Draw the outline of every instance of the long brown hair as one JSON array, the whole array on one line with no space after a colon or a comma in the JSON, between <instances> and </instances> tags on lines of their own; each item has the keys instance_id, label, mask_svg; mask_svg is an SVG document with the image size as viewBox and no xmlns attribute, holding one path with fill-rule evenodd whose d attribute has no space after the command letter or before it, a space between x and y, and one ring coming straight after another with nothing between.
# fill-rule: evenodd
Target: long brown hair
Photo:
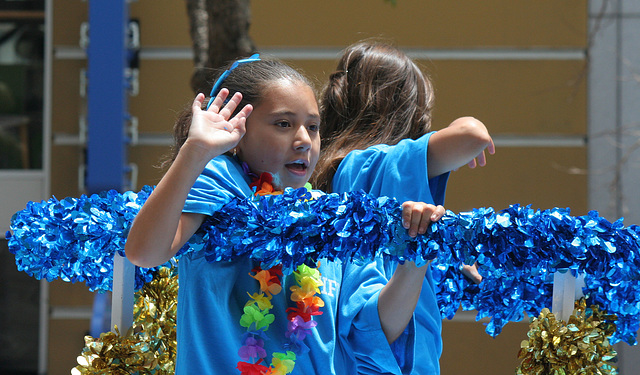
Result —
<instances>
[{"instance_id":1,"label":"long brown hair","mask_svg":"<svg viewBox=\"0 0 640 375\"><path fill-rule=\"evenodd\" d=\"M321 95L320 107L322 116L321 129L322 144L320 159L312 180L315 187L330 193L332 181L339 164L350 151L369 147L373 145L384 144L394 145L406 138L416 139L430 131L431 115L434 99L434 91L430 80L408 56L393 45L378 41L362 41L345 49L335 72L331 75Z\"/></svg>"},{"instance_id":2,"label":"long brown hair","mask_svg":"<svg viewBox=\"0 0 640 375\"><path fill-rule=\"evenodd\" d=\"M271 83L281 80L287 80L293 82L298 82L308 85L315 92L312 84L304 75L294 68L275 58L263 58L259 60L241 64L232 70L221 86L229 90L229 98L238 92L242 93L243 97L236 109L236 113L247 104L251 104L255 107L261 103L264 91ZM187 139L191 123L192 115L191 106L186 106L178 116L174 125L173 132L174 143L171 149L171 154L161 162L161 168L166 169L173 163L180 149ZM218 77L234 63L230 62L227 66L221 69ZM203 102L203 110L209 100L208 95Z\"/></svg>"}]
</instances>

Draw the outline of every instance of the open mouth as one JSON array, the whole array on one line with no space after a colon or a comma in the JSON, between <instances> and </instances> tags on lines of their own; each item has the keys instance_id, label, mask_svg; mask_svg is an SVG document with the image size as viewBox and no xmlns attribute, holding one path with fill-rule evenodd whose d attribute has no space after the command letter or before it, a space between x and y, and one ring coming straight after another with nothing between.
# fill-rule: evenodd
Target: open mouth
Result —
<instances>
[{"instance_id":1,"label":"open mouth","mask_svg":"<svg viewBox=\"0 0 640 375\"><path fill-rule=\"evenodd\" d=\"M294 161L294 162L286 164L286 167L290 170L294 172L301 173L306 173L308 166L306 162L302 161Z\"/></svg>"}]
</instances>

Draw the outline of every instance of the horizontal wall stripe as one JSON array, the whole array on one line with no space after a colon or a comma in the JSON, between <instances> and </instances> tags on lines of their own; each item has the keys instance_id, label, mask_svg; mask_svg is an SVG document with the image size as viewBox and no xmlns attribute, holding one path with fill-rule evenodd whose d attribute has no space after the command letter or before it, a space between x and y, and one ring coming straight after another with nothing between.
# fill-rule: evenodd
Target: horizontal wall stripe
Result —
<instances>
[{"instance_id":1,"label":"horizontal wall stripe","mask_svg":"<svg viewBox=\"0 0 640 375\"><path fill-rule=\"evenodd\" d=\"M544 49L538 48L516 49L502 49L498 48L484 49L480 48L466 49L426 49L402 48L411 58L421 60L584 60L586 56L586 51L582 49ZM342 48L316 47L307 47L305 48L269 48L259 49L263 53L287 60L336 60L340 54ZM188 47L141 47L139 58L149 60L191 60L193 56L192 50ZM82 48L73 46L54 46L54 58L61 60L77 60L86 58L85 52Z\"/></svg>"},{"instance_id":2,"label":"horizontal wall stripe","mask_svg":"<svg viewBox=\"0 0 640 375\"><path fill-rule=\"evenodd\" d=\"M586 136L577 135L575 136L568 136L560 135L556 136L550 135L494 135L493 138L496 147L540 147L563 148L586 147L587 141ZM137 146L169 146L173 144L173 140L171 135L163 133L139 133ZM83 145L78 134L55 133L53 139L53 144L57 146L78 146Z\"/></svg>"},{"instance_id":3,"label":"horizontal wall stripe","mask_svg":"<svg viewBox=\"0 0 640 375\"><path fill-rule=\"evenodd\" d=\"M494 142L497 147L586 147L587 143L587 137L584 135L567 136L563 135L520 135L496 135L492 136Z\"/></svg>"},{"instance_id":4,"label":"horizontal wall stripe","mask_svg":"<svg viewBox=\"0 0 640 375\"><path fill-rule=\"evenodd\" d=\"M41 170L32 170L10 169L0 169L0 180L16 179L34 181L39 181L45 178L46 174Z\"/></svg>"},{"instance_id":5,"label":"horizontal wall stripe","mask_svg":"<svg viewBox=\"0 0 640 375\"><path fill-rule=\"evenodd\" d=\"M65 319L69 319L90 320L93 314L93 310L92 306L51 306L50 319L58 320Z\"/></svg>"}]
</instances>

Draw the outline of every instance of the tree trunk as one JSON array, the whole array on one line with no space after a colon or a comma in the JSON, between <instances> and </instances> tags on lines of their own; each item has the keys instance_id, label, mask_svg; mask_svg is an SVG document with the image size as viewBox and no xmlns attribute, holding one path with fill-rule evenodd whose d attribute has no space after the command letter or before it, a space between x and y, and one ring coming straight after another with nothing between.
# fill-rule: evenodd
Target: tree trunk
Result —
<instances>
[{"instance_id":1,"label":"tree trunk","mask_svg":"<svg viewBox=\"0 0 640 375\"><path fill-rule=\"evenodd\" d=\"M190 33L192 42L192 46L194 54L194 71L191 78L191 86L195 93L204 92L202 89L207 80L204 72L207 65L209 44L208 25L208 16L205 5L205 0L186 0L187 9L190 25Z\"/></svg>"},{"instance_id":2,"label":"tree trunk","mask_svg":"<svg viewBox=\"0 0 640 375\"><path fill-rule=\"evenodd\" d=\"M208 94L217 69L232 60L249 55L255 51L255 46L249 35L249 30L251 18L250 5L250 0L186 0L190 23L190 30L193 43L194 55L194 73L191 79L191 86L195 93L202 92Z\"/></svg>"}]
</instances>

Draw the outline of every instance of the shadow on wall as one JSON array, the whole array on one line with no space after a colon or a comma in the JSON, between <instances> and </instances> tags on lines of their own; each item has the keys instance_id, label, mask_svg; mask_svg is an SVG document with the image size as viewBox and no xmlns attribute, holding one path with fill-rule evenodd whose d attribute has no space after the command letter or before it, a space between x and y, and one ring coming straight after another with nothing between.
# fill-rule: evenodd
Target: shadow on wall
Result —
<instances>
[{"instance_id":1,"label":"shadow on wall","mask_svg":"<svg viewBox=\"0 0 640 375\"><path fill-rule=\"evenodd\" d=\"M7 241L1 238L0 243L0 374L9 375L37 375L38 346L39 290L39 281L16 269L14 256L8 250Z\"/></svg>"}]
</instances>

